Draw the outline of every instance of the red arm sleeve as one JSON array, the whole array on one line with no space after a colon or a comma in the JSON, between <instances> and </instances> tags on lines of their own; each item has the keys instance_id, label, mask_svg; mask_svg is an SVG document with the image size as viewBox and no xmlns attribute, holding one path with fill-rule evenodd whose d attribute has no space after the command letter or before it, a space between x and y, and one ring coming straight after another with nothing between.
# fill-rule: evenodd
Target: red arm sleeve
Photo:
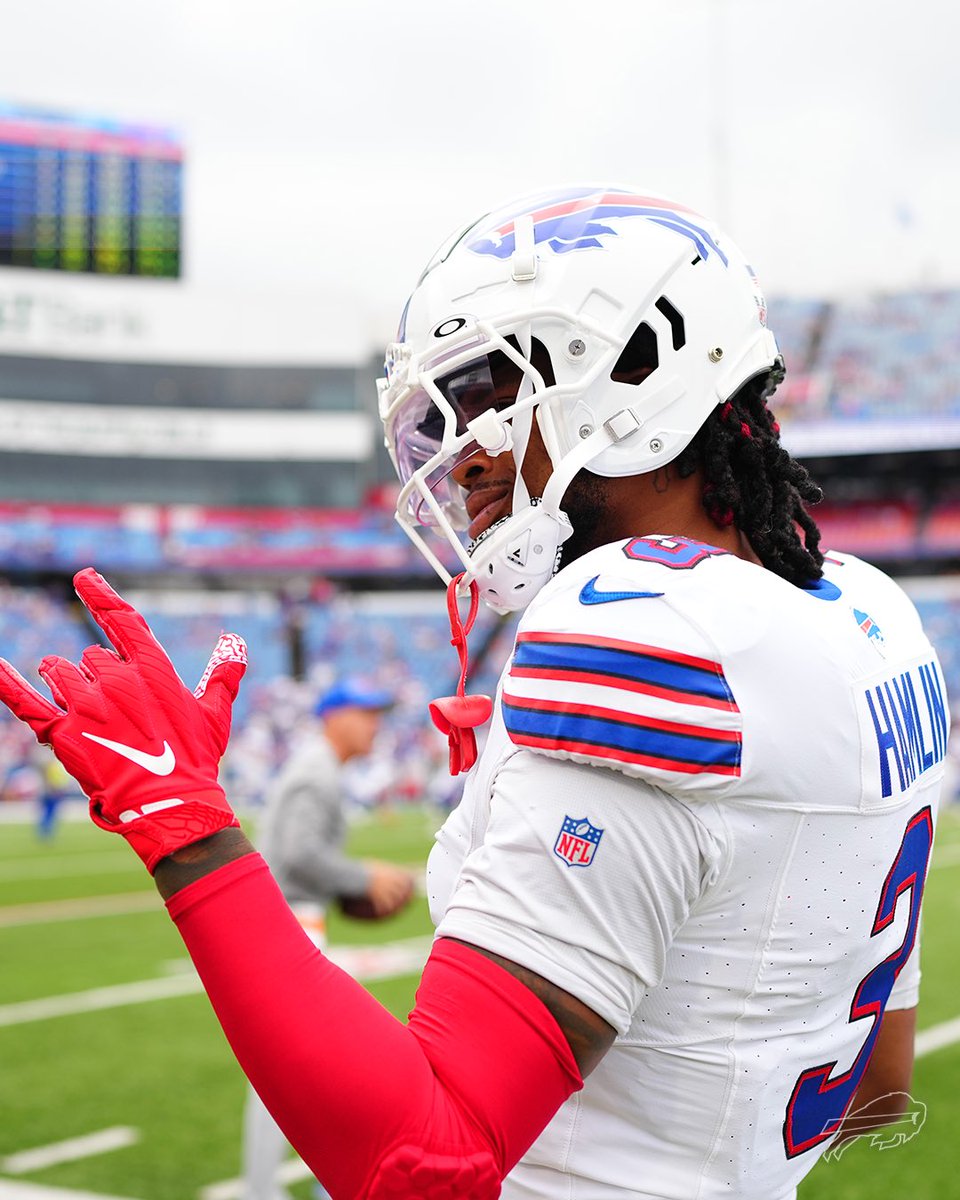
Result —
<instances>
[{"instance_id":1,"label":"red arm sleeve","mask_svg":"<svg viewBox=\"0 0 960 1200\"><path fill-rule=\"evenodd\" d=\"M426 965L409 1025L396 1020L356 982L318 952L296 922L260 855L248 854L174 894L168 904L239 1063L294 1147L336 1200L378 1200L382 1197L488 1200L499 1195L499 1183L568 1096L583 1084L570 1048L553 1016L525 985L487 958L454 942L438 940Z\"/></svg>"}]
</instances>

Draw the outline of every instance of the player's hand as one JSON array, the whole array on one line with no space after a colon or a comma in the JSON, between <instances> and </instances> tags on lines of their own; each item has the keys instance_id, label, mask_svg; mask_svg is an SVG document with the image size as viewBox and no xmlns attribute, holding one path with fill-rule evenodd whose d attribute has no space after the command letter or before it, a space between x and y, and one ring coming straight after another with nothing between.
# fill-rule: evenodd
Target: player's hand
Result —
<instances>
[{"instance_id":1,"label":"player's hand","mask_svg":"<svg viewBox=\"0 0 960 1200\"><path fill-rule=\"evenodd\" d=\"M391 916L402 910L410 901L414 895L415 880L412 873L392 864L368 859L365 863L368 871L368 885L364 896L350 899L341 898L340 905L345 915L360 919L375 920Z\"/></svg>"},{"instance_id":2,"label":"player's hand","mask_svg":"<svg viewBox=\"0 0 960 1200\"><path fill-rule=\"evenodd\" d=\"M43 698L7 661L0 659L0 698L53 752L89 798L91 818L101 827L124 835L152 872L162 858L221 829L239 825L218 782L218 766L229 737L232 708L247 661L244 640L232 634L222 634L196 691L189 692L141 615L121 598L92 567L75 575L76 592L116 649L88 646L77 665L57 656L44 657L38 669L56 703Z\"/></svg>"}]
</instances>

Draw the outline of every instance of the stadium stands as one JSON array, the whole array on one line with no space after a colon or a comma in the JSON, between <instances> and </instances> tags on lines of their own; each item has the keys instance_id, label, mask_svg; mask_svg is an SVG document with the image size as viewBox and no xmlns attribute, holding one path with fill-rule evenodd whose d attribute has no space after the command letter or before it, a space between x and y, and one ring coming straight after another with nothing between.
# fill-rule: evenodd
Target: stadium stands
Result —
<instances>
[{"instance_id":1,"label":"stadium stands","mask_svg":"<svg viewBox=\"0 0 960 1200\"><path fill-rule=\"evenodd\" d=\"M6 658L35 686L43 688L35 670L45 654L60 654L75 661L91 639L78 605L69 605L55 594L42 589L16 587L0 582L0 655ZM40 750L30 730L5 711L0 717L0 800L34 797L42 787L42 768L47 758L47 752Z\"/></svg>"},{"instance_id":2,"label":"stadium stands","mask_svg":"<svg viewBox=\"0 0 960 1200\"><path fill-rule=\"evenodd\" d=\"M389 575L430 578L429 569L392 520L392 507L374 484L365 502L353 508L269 507L223 507L217 499L208 504L135 503L60 503L11 498L0 502L0 570L71 572L93 561L105 571L313 572L350 577ZM928 291L832 302L816 299L782 298L771 300L769 322L778 335L789 373L776 398L788 446L800 455L865 451L872 440L880 450L960 446L960 291ZM930 515L899 499L889 504L820 510L818 518L830 532L827 539L883 560L960 554L958 503L945 504ZM152 380L149 366L140 367L124 383L131 390L143 371ZM10 358L4 377L23 385ZM235 377L222 369L215 379L232 381ZM35 385L52 383L44 374ZM381 477L390 468L380 461Z\"/></svg>"},{"instance_id":3,"label":"stadium stands","mask_svg":"<svg viewBox=\"0 0 960 1200\"><path fill-rule=\"evenodd\" d=\"M0 569L26 571L50 570L71 573L92 562L100 569L156 573L182 570L275 572L294 570L322 571L328 574L375 575L381 573L428 574L429 569L388 513L374 506L364 511L323 509L215 508L201 506L48 504L0 502Z\"/></svg>"},{"instance_id":4,"label":"stadium stands","mask_svg":"<svg viewBox=\"0 0 960 1200\"><path fill-rule=\"evenodd\" d=\"M339 673L359 674L392 689L399 700L386 725L382 754L356 778L358 795L450 793L444 774L445 744L426 722L426 705L436 692L455 689L456 671L441 586L391 517L395 485L386 482L389 465L379 459L363 502L352 508L222 506L221 502L116 504L91 493L75 504L11 497L0 501L0 571L27 585L0 588L0 652L32 680L41 655L52 652L76 658L92 637L78 608L67 601L69 575L91 563L115 578L136 580L136 600L186 681L196 680L221 629L234 629L251 643L251 664L236 709L236 731L224 771L239 802L256 805L273 770L301 729L316 695ZM784 351L789 377L776 397L786 433L820 430L825 453L844 452L882 428L894 453L922 427L930 450L960 442L960 291L930 291L839 301L781 298L771 301L769 321ZM900 487L894 471L876 486L840 494L815 510L824 544L883 563L953 569L960 560L960 497L949 483L924 495L915 487ZM912 586L942 658L955 705L960 701L960 581L955 576ZM468 686L491 692L515 627L483 609L471 640L472 654L481 658ZM0 715L0 783L9 795L36 752L21 725ZM337 592L332 583L380 589L391 579L426 590ZM216 404L250 406L259 394L216 393ZM135 368L109 402L120 405L127 389L139 385L141 368ZM336 377L330 395L342 398L353 386L353 376ZM39 578L59 579L59 592L31 586ZM41 389L30 396L64 400ZM230 386L247 386L242 371Z\"/></svg>"},{"instance_id":5,"label":"stadium stands","mask_svg":"<svg viewBox=\"0 0 960 1200\"><path fill-rule=\"evenodd\" d=\"M456 688L457 670L441 588L429 592L338 595L326 601L305 601L292 608L268 593L146 592L130 594L168 650L181 676L191 683L199 677L219 633L225 628L241 633L250 643L250 667L237 702L234 734L224 766L224 778L234 800L245 809L257 806L272 774L304 727L316 696L338 676L350 673L390 689L397 699L374 759L353 771L353 793L368 803L396 797L450 801L458 785L446 777L446 744L428 723L427 704L436 694ZM76 659L92 638L76 606L40 589L4 588L0 596L0 652L36 683L35 667L44 653L57 652ZM960 700L960 580L913 582L911 589L942 659L948 687L956 706ZM482 610L470 640L474 665L467 684L470 690L492 693L512 642L516 622ZM0 713L0 795L16 791L21 772L36 758L32 734L10 717ZM298 681L292 676L293 627L300 629L307 677Z\"/></svg>"},{"instance_id":6,"label":"stadium stands","mask_svg":"<svg viewBox=\"0 0 960 1200\"><path fill-rule=\"evenodd\" d=\"M824 300L792 297L774 297L769 302L767 323L776 334L779 346L784 356L788 373L799 372L808 372L813 368L817 345L822 334L823 325L829 316L829 306Z\"/></svg>"},{"instance_id":7,"label":"stadium stands","mask_svg":"<svg viewBox=\"0 0 960 1200\"><path fill-rule=\"evenodd\" d=\"M888 499L880 503L861 502L844 505L824 503L816 508L814 515L822 535L821 547L831 547L875 561L918 557L923 551L921 536L921 516L917 503Z\"/></svg>"},{"instance_id":8,"label":"stadium stands","mask_svg":"<svg viewBox=\"0 0 960 1200\"><path fill-rule=\"evenodd\" d=\"M960 292L952 291L908 292L837 304L821 343L818 366L831 380L828 411L839 418L897 418L933 420L940 416L960 416Z\"/></svg>"},{"instance_id":9,"label":"stadium stands","mask_svg":"<svg viewBox=\"0 0 960 1200\"><path fill-rule=\"evenodd\" d=\"M0 504L0 569L24 572L49 571L70 574L91 563L103 571L135 572L138 576L190 572L238 574L250 572L282 580L285 573L320 573L327 577L390 577L421 578L429 587L435 576L389 514L378 511L296 510L288 514L269 509L189 509L187 514L160 506L20 506ZM960 501L948 500L925 514L916 500L890 497L879 502L825 503L814 513L824 535L824 543L881 561L956 556L960 551Z\"/></svg>"},{"instance_id":10,"label":"stadium stands","mask_svg":"<svg viewBox=\"0 0 960 1200\"><path fill-rule=\"evenodd\" d=\"M778 405L784 420L792 425L832 423L835 442L853 442L864 433L864 421L889 430L884 440L895 449L897 428L917 437L917 425L928 432L929 446L941 445L945 436L956 446L960 413L960 290L907 292L845 300L832 304L795 300L771 301L769 324L776 332L788 368L787 380L778 394Z\"/></svg>"},{"instance_id":11,"label":"stadium stands","mask_svg":"<svg viewBox=\"0 0 960 1200\"><path fill-rule=\"evenodd\" d=\"M960 543L960 500L948 499L937 505L930 513L922 531L922 551L932 557L943 555L956 554Z\"/></svg>"},{"instance_id":12,"label":"stadium stands","mask_svg":"<svg viewBox=\"0 0 960 1200\"><path fill-rule=\"evenodd\" d=\"M442 588L426 593L345 596L291 605L266 592L200 592L193 590L128 593L168 651L181 677L191 685L199 678L219 634L224 628L242 634L250 645L250 663L235 709L234 735L224 768L232 796L242 807L256 806L273 771L303 728L316 697L339 675L362 676L393 691L398 703L387 719L378 757L353 773L357 793L370 801L389 795L422 796L424 789L433 789L433 799L444 798L450 786L444 771L446 745L429 724L426 705L438 692L455 690L457 671ZM79 606L40 588L3 587L0 593L0 653L43 691L35 668L45 653L60 653L75 661L95 636ZM490 652L469 676L470 689L492 692L513 635L513 622L502 622L483 609L470 642L473 657L489 640ZM36 760L35 742L28 730L4 711L0 715L0 796L19 788L22 770ZM293 677L296 633L299 629L307 678L297 681Z\"/></svg>"}]
</instances>

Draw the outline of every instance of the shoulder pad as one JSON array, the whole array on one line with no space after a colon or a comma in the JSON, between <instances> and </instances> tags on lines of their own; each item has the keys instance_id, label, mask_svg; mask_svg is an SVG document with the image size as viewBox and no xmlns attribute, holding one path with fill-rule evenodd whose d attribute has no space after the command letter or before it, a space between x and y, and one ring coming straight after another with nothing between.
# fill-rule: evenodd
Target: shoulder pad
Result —
<instances>
[{"instance_id":1,"label":"shoulder pad","mask_svg":"<svg viewBox=\"0 0 960 1200\"><path fill-rule=\"evenodd\" d=\"M564 570L533 602L520 623L514 656L503 684L502 711L507 734L515 744L552 756L609 767L672 790L694 791L728 785L741 771L742 719L718 652L702 633L669 603L668 590L639 586L651 576L618 567L622 543L588 554Z\"/></svg>"}]
</instances>

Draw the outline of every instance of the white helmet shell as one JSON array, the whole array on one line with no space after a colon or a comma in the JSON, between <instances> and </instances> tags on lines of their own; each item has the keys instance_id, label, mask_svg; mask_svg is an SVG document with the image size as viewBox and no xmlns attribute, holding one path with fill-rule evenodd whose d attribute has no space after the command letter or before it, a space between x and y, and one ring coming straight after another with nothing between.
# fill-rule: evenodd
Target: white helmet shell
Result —
<instances>
[{"instance_id":1,"label":"white helmet shell","mask_svg":"<svg viewBox=\"0 0 960 1200\"><path fill-rule=\"evenodd\" d=\"M559 545L567 534L560 507L564 491L580 468L605 477L636 475L669 463L688 445L712 410L751 379L776 367L780 353L766 324L766 305L755 274L737 248L713 223L681 205L634 188L586 185L558 189L519 199L482 218L448 241L427 267L405 309L397 343L388 350L386 378L379 384L386 441L403 484L397 518L445 579L450 575L416 530L416 525L438 525L464 570L483 588L495 544L515 542L499 530L469 553L455 532L465 524L462 495L449 478L450 468L478 441L490 454L512 451L519 467L534 411L554 472L539 503L538 523L557 522ZM474 367L498 352L515 364L520 382L515 403L467 423L441 387L452 370ZM493 607L522 607L542 584L520 587L514 605L501 581ZM548 355L552 380L533 366L535 344ZM529 505L520 483L512 521ZM505 560L494 568L501 575L510 568Z\"/></svg>"}]
</instances>

